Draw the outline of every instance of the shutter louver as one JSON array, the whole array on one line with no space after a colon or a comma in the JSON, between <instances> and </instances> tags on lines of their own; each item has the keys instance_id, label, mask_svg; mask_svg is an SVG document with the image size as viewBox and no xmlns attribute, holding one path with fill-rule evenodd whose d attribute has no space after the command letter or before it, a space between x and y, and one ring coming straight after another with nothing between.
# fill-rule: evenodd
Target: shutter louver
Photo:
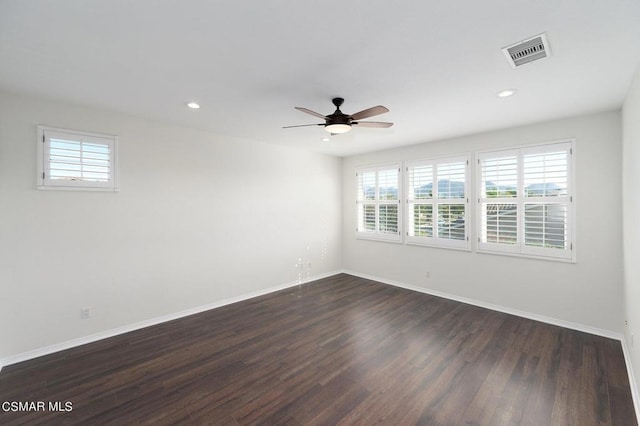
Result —
<instances>
[{"instance_id":1,"label":"shutter louver","mask_svg":"<svg viewBox=\"0 0 640 426\"><path fill-rule=\"evenodd\" d=\"M465 188L466 162L454 163L438 164L437 169L437 180L438 178L437 190L439 199L461 199L466 197Z\"/></svg>"},{"instance_id":2,"label":"shutter louver","mask_svg":"<svg viewBox=\"0 0 640 426\"><path fill-rule=\"evenodd\" d=\"M537 247L567 249L567 206L563 204L531 204L527 203L525 206L525 216L524 220L525 232L525 245Z\"/></svg>"},{"instance_id":3,"label":"shutter louver","mask_svg":"<svg viewBox=\"0 0 640 426\"><path fill-rule=\"evenodd\" d=\"M564 151L554 152L524 155L524 188L526 197L548 197L567 196L567 191L568 174L567 162L568 152Z\"/></svg>"},{"instance_id":4,"label":"shutter louver","mask_svg":"<svg viewBox=\"0 0 640 426\"><path fill-rule=\"evenodd\" d=\"M380 204L379 207L379 232L384 233L390 233L394 234L398 233L398 204Z\"/></svg>"},{"instance_id":5,"label":"shutter louver","mask_svg":"<svg viewBox=\"0 0 640 426\"><path fill-rule=\"evenodd\" d=\"M375 172L366 172L362 173L359 173L358 186L358 200L375 200L376 194L376 176Z\"/></svg>"},{"instance_id":6,"label":"shutter louver","mask_svg":"<svg viewBox=\"0 0 640 426\"><path fill-rule=\"evenodd\" d=\"M360 229L366 232L375 232L376 228L375 223L375 205L369 204L364 204L363 207L363 222Z\"/></svg>"},{"instance_id":7,"label":"shutter louver","mask_svg":"<svg viewBox=\"0 0 640 426\"><path fill-rule=\"evenodd\" d=\"M64 140L51 138L49 146L49 179L58 180L105 182L109 182L110 178L110 163L111 151L109 146L105 144L97 144Z\"/></svg>"},{"instance_id":8,"label":"shutter louver","mask_svg":"<svg viewBox=\"0 0 640 426\"><path fill-rule=\"evenodd\" d=\"M517 196L517 187L518 165L517 156L511 156L502 158L486 160L481 163L482 195L483 198L513 198Z\"/></svg>"},{"instance_id":9,"label":"shutter louver","mask_svg":"<svg viewBox=\"0 0 640 426\"><path fill-rule=\"evenodd\" d=\"M483 203L482 208L482 222L483 226L481 232L482 237L481 242L516 245L517 243L517 204L509 204Z\"/></svg>"},{"instance_id":10,"label":"shutter louver","mask_svg":"<svg viewBox=\"0 0 640 426\"><path fill-rule=\"evenodd\" d=\"M433 237L433 204L412 204L412 213L410 218L411 224L409 232L409 236L426 237Z\"/></svg>"},{"instance_id":11,"label":"shutter louver","mask_svg":"<svg viewBox=\"0 0 640 426\"><path fill-rule=\"evenodd\" d=\"M398 194L399 174L398 170L394 169L395 170L385 170L378 172L378 179L379 199L380 201L391 200L398 200Z\"/></svg>"},{"instance_id":12,"label":"shutter louver","mask_svg":"<svg viewBox=\"0 0 640 426\"><path fill-rule=\"evenodd\" d=\"M427 166L420 166L409 168L409 193L408 198L414 200L429 199L433 198L433 168L432 164Z\"/></svg>"},{"instance_id":13,"label":"shutter louver","mask_svg":"<svg viewBox=\"0 0 640 426\"><path fill-rule=\"evenodd\" d=\"M438 238L457 240L465 240L465 208L464 204L438 204Z\"/></svg>"}]
</instances>

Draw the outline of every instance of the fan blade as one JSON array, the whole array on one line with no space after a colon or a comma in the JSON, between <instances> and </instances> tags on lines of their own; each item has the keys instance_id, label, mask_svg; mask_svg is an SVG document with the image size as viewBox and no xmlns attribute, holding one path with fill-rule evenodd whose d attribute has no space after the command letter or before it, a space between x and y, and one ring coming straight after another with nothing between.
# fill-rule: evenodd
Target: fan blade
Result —
<instances>
[{"instance_id":1,"label":"fan blade","mask_svg":"<svg viewBox=\"0 0 640 426\"><path fill-rule=\"evenodd\" d=\"M295 109L306 113L322 119L325 120L326 118L327 117L323 115L314 111L310 110L306 108L300 107L295 107Z\"/></svg>"},{"instance_id":2,"label":"fan blade","mask_svg":"<svg viewBox=\"0 0 640 426\"><path fill-rule=\"evenodd\" d=\"M281 128L294 128L299 127L316 126L323 126L326 124L307 124L303 125L298 125L288 126L284 126Z\"/></svg>"},{"instance_id":3,"label":"fan blade","mask_svg":"<svg viewBox=\"0 0 640 426\"><path fill-rule=\"evenodd\" d=\"M389 109L383 106L379 105L379 106L372 107L356 113L350 116L352 120L357 120L374 116L389 112Z\"/></svg>"},{"instance_id":4,"label":"fan blade","mask_svg":"<svg viewBox=\"0 0 640 426\"><path fill-rule=\"evenodd\" d=\"M390 122L352 122L351 125L356 125L360 127L385 128L391 127L394 124Z\"/></svg>"}]
</instances>

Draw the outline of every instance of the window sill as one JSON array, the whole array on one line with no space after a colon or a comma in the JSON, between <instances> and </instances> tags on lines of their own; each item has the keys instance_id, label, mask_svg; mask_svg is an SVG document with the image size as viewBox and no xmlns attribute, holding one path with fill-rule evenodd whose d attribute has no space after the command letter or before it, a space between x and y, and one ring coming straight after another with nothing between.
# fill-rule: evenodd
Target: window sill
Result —
<instances>
[{"instance_id":1,"label":"window sill","mask_svg":"<svg viewBox=\"0 0 640 426\"><path fill-rule=\"evenodd\" d=\"M48 186L38 185L37 188L38 190L51 191L73 191L106 192L120 192L118 187L114 188L108 187L97 187L75 186L54 186L50 185Z\"/></svg>"},{"instance_id":2,"label":"window sill","mask_svg":"<svg viewBox=\"0 0 640 426\"><path fill-rule=\"evenodd\" d=\"M422 242L411 240L407 240L406 245L435 248L440 249L454 250L456 251L471 252L472 250L468 244L464 246L460 245L439 244L435 243Z\"/></svg>"},{"instance_id":3,"label":"window sill","mask_svg":"<svg viewBox=\"0 0 640 426\"><path fill-rule=\"evenodd\" d=\"M520 253L501 251L495 251L484 249L478 249L475 251L479 254L482 254L504 256L522 258L556 262L573 264L577 263L575 256L570 257L561 257L547 256L535 255L524 253Z\"/></svg>"},{"instance_id":4,"label":"window sill","mask_svg":"<svg viewBox=\"0 0 640 426\"><path fill-rule=\"evenodd\" d=\"M386 242L401 244L403 243L402 238L398 235L394 235L386 236L382 234L376 234L370 235L363 233L356 233L356 239L373 241Z\"/></svg>"}]
</instances>

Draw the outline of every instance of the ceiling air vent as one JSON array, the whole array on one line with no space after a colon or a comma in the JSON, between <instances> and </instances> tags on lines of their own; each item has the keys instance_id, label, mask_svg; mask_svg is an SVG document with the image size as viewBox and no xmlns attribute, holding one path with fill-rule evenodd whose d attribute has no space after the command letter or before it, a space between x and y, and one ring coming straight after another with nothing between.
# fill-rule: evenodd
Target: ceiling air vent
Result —
<instances>
[{"instance_id":1,"label":"ceiling air vent","mask_svg":"<svg viewBox=\"0 0 640 426\"><path fill-rule=\"evenodd\" d=\"M506 47L502 49L510 65L514 68L540 59L547 58L551 54L545 34L541 34Z\"/></svg>"}]
</instances>

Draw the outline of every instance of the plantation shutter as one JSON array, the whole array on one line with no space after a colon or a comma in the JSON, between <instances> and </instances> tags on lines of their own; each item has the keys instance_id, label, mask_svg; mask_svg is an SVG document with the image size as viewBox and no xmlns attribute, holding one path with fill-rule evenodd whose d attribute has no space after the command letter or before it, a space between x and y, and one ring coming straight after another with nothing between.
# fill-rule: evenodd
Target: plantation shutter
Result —
<instances>
[{"instance_id":1,"label":"plantation shutter","mask_svg":"<svg viewBox=\"0 0 640 426\"><path fill-rule=\"evenodd\" d=\"M546 147L534 148L523 150L524 219L524 240L525 252L530 251L534 253L539 249L566 250L570 248L568 218L569 220L569 166L570 146L566 144L559 144Z\"/></svg>"},{"instance_id":2,"label":"plantation shutter","mask_svg":"<svg viewBox=\"0 0 640 426\"><path fill-rule=\"evenodd\" d=\"M480 189L479 205L480 211L480 230L478 245L478 250L509 252L551 258L574 259L571 230L572 218L572 142L560 142L505 151L479 154L478 158Z\"/></svg>"},{"instance_id":3,"label":"plantation shutter","mask_svg":"<svg viewBox=\"0 0 640 426\"><path fill-rule=\"evenodd\" d=\"M412 237L433 238L433 178L434 176L433 165L427 163L408 167L408 197L408 218L409 222L408 231L408 236Z\"/></svg>"},{"instance_id":4,"label":"plantation shutter","mask_svg":"<svg viewBox=\"0 0 640 426\"><path fill-rule=\"evenodd\" d=\"M518 156L516 152L507 151L494 155L480 156L479 161L481 190L480 195L480 212L481 218L479 243L494 245L493 249L504 250L509 250L509 246L515 246L518 242L518 211L519 207L517 201L518 175Z\"/></svg>"},{"instance_id":5,"label":"plantation shutter","mask_svg":"<svg viewBox=\"0 0 640 426\"><path fill-rule=\"evenodd\" d=\"M358 190L357 188L358 212L358 232L368 232L372 233L376 232L376 206L375 202L376 198L376 171L364 171L357 174Z\"/></svg>"},{"instance_id":6,"label":"plantation shutter","mask_svg":"<svg viewBox=\"0 0 640 426\"><path fill-rule=\"evenodd\" d=\"M378 212L379 222L378 231L382 233L391 234L399 234L399 228L398 214L399 200L398 196L399 192L399 168L385 170L378 171L378 192L379 208Z\"/></svg>"},{"instance_id":7,"label":"plantation shutter","mask_svg":"<svg viewBox=\"0 0 640 426\"><path fill-rule=\"evenodd\" d=\"M466 216L468 201L467 197L468 189L468 157L449 157L436 160L426 160L407 163L407 195L408 216L407 242L413 244L445 246L469 249L467 234Z\"/></svg>"},{"instance_id":8,"label":"plantation shutter","mask_svg":"<svg viewBox=\"0 0 640 426\"><path fill-rule=\"evenodd\" d=\"M43 129L43 164L41 180L42 186L49 187L102 188L109 189L115 189L115 138L104 137L78 133L56 131Z\"/></svg>"},{"instance_id":9,"label":"plantation shutter","mask_svg":"<svg viewBox=\"0 0 640 426\"><path fill-rule=\"evenodd\" d=\"M357 235L366 238L401 241L400 231L401 227L400 220L400 165L390 165L359 169L356 174L357 186Z\"/></svg>"},{"instance_id":10,"label":"plantation shutter","mask_svg":"<svg viewBox=\"0 0 640 426\"><path fill-rule=\"evenodd\" d=\"M465 222L466 210L466 172L467 160L463 161L441 163L437 165L437 183L436 187L437 195L437 218L438 224L437 235L438 239L466 241L466 226Z\"/></svg>"}]
</instances>

